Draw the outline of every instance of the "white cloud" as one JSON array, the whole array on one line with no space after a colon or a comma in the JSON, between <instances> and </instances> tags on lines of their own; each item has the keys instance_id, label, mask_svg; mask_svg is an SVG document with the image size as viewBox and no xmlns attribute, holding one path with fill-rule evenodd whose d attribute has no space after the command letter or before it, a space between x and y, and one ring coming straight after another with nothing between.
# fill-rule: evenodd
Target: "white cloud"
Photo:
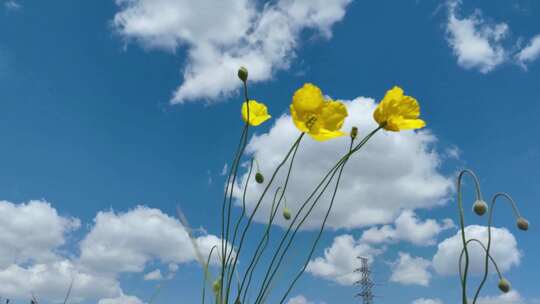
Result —
<instances>
[{"instance_id":1,"label":"white cloud","mask_svg":"<svg viewBox=\"0 0 540 304\"><path fill-rule=\"evenodd\" d=\"M484 20L480 11L478 10L473 14L467 17L461 18L457 15L461 1L459 0L449 0L448 5L449 9L447 26L448 42L457 58L459 65L466 69L477 69L483 73L487 73L491 71L506 60L508 55L502 43L503 39L508 35L509 29L507 23L490 24Z\"/></svg>"},{"instance_id":2,"label":"white cloud","mask_svg":"<svg viewBox=\"0 0 540 304\"><path fill-rule=\"evenodd\" d=\"M379 228L373 227L363 232L361 239L361 241L371 243L385 243L403 241L408 241L416 245L426 246L435 244L437 235L444 230L454 227L452 220L446 218L442 223L438 223L436 220L430 219L423 221L423 222L419 220L414 212L410 210L405 210L395 219L395 228L388 225L385 225Z\"/></svg>"},{"instance_id":3,"label":"white cloud","mask_svg":"<svg viewBox=\"0 0 540 304\"><path fill-rule=\"evenodd\" d=\"M439 299L435 298L435 299L424 298L420 298L413 301L412 304L443 304L443 302Z\"/></svg>"},{"instance_id":4,"label":"white cloud","mask_svg":"<svg viewBox=\"0 0 540 304\"><path fill-rule=\"evenodd\" d=\"M138 298L123 295L119 280L120 273L133 272L140 273L142 278L147 263L158 261L168 264L168 278L178 270L178 263L185 263L195 261L196 257L193 246L184 226L177 220L168 216L159 210L139 206L129 212L117 214L111 211L98 213L94 221L94 225L80 244L81 253L79 257L62 250L62 246L70 246L68 233L80 226L80 220L58 215L57 211L47 202L37 201L21 204L0 201L0 212L4 218L0 224L0 295L14 299L25 300L34 292L42 301L58 302L63 300L71 283L74 283L70 299L76 303L84 300L96 302L99 298L101 304L122 303L142 303ZM194 240L203 255L207 255L212 246L220 244L219 238L212 235L201 235ZM147 273L146 278L158 279L162 274L158 271Z\"/></svg>"},{"instance_id":5,"label":"white cloud","mask_svg":"<svg viewBox=\"0 0 540 304\"><path fill-rule=\"evenodd\" d=\"M534 61L540 57L540 35L536 35L536 36L532 38L528 45L516 54L516 59L524 68L527 63Z\"/></svg>"},{"instance_id":6,"label":"white cloud","mask_svg":"<svg viewBox=\"0 0 540 304\"><path fill-rule=\"evenodd\" d=\"M490 253L497 263L501 271L507 271L513 266L519 266L521 255L517 247L516 238L505 228L492 228L492 244ZM433 258L433 265L436 271L440 274L458 274L458 264L459 258L462 248L461 232L459 230L455 235L443 241L438 245L438 249ZM473 242L469 244L470 266L470 273L483 273L485 251L477 244ZM465 231L467 239L475 238L487 245L487 227L474 225L466 227ZM492 275L495 272L490 269Z\"/></svg>"},{"instance_id":7,"label":"white cloud","mask_svg":"<svg viewBox=\"0 0 540 304\"><path fill-rule=\"evenodd\" d=\"M390 281L406 285L414 285L429 286L430 281L432 274L427 270L431 265L430 261L420 257L413 257L407 253L399 252L399 257L392 266L392 273L390 279Z\"/></svg>"},{"instance_id":8,"label":"white cloud","mask_svg":"<svg viewBox=\"0 0 540 304\"><path fill-rule=\"evenodd\" d=\"M145 303L138 298L134 296L121 295L121 296L114 298L107 298L99 300L98 304L141 304Z\"/></svg>"},{"instance_id":9,"label":"white cloud","mask_svg":"<svg viewBox=\"0 0 540 304\"><path fill-rule=\"evenodd\" d=\"M42 299L53 301L63 301L72 280L74 284L71 296L71 299L76 302L86 298L117 296L121 291L118 281L111 277L83 271L71 261L67 260L57 261L58 262L33 264L29 266L25 266L14 264L0 270L0 294L6 297L24 299L33 293L37 295Z\"/></svg>"},{"instance_id":10,"label":"white cloud","mask_svg":"<svg viewBox=\"0 0 540 304\"><path fill-rule=\"evenodd\" d=\"M147 263L152 260L159 260L164 263L184 263L193 261L197 258L188 233L180 221L165 214L159 210L139 206L129 212L116 214L112 211L106 212L99 212L94 220L95 224L81 243L81 262L86 266L92 269L104 272L139 272L143 271ZM212 246L221 244L220 240L214 236L209 235L198 237L196 241L203 256L208 255Z\"/></svg>"},{"instance_id":11,"label":"white cloud","mask_svg":"<svg viewBox=\"0 0 540 304\"><path fill-rule=\"evenodd\" d=\"M22 8L22 6L17 2L13 0L8 0L4 2L4 7L9 10L18 10Z\"/></svg>"},{"instance_id":12,"label":"white cloud","mask_svg":"<svg viewBox=\"0 0 540 304\"><path fill-rule=\"evenodd\" d=\"M510 292L497 295L498 296L491 296L479 297L477 303L480 304L524 304L525 302L524 300L518 292L514 290L511 290Z\"/></svg>"},{"instance_id":13,"label":"white cloud","mask_svg":"<svg viewBox=\"0 0 540 304\"><path fill-rule=\"evenodd\" d=\"M335 238L332 245L324 250L324 257L318 257L310 261L306 271L317 277L321 277L338 283L342 285L352 285L360 278L358 274L353 271L360 266L358 256L367 257L371 262L374 256L382 253L382 250L376 249L367 244L361 243L353 238L353 236L347 234L338 236Z\"/></svg>"},{"instance_id":14,"label":"white cloud","mask_svg":"<svg viewBox=\"0 0 540 304\"><path fill-rule=\"evenodd\" d=\"M419 132L408 131L399 133L382 131L374 136L367 145L350 159L344 172L336 202L327 224L332 228L352 228L391 222L403 209L427 208L441 205L447 200L453 185L451 178L442 175L439 171L440 156L433 148L437 138L427 130ZM344 137L324 142L316 142L306 136L298 151L286 195L288 206L294 214L326 173L346 151L349 138ZM253 136L246 150L259 161L261 171L268 179L299 133L288 114L277 119L268 133ZM349 115L342 129L348 131L354 125L359 128L361 137L377 126L371 117L376 105L372 99L360 97L346 103ZM314 209L304 227L313 229L319 226L326 212L329 195L325 195ZM248 212L253 209L265 184L258 184L252 179L248 185L247 204ZM267 221L271 205L271 195L267 195L256 215L255 220L263 222ZM286 168L280 172L268 193L274 193L277 186L283 184ZM279 217L276 224L284 226L290 223ZM240 184L245 184L247 172L240 179ZM242 194L239 190L235 195L240 199Z\"/></svg>"},{"instance_id":15,"label":"white cloud","mask_svg":"<svg viewBox=\"0 0 540 304\"><path fill-rule=\"evenodd\" d=\"M298 295L288 300L287 304L314 304L314 303L309 301L302 295Z\"/></svg>"},{"instance_id":16,"label":"white cloud","mask_svg":"<svg viewBox=\"0 0 540 304\"><path fill-rule=\"evenodd\" d=\"M14 263L23 263L31 261L37 261L41 262L58 260L56 249L65 243L65 235L69 232L79 228L81 222L77 219L62 217L57 212L48 202L42 201L32 201L22 204L16 204L5 201L0 201L0 214L2 214L2 221L0 221L0 268L5 267Z\"/></svg>"},{"instance_id":17,"label":"white cloud","mask_svg":"<svg viewBox=\"0 0 540 304\"><path fill-rule=\"evenodd\" d=\"M189 0L115 0L120 9L114 18L113 23L117 31L128 40L135 40L148 48L156 48L174 51L182 47L187 49L187 61L183 74L183 82L173 95L172 103L181 103L203 99L215 100L229 94L237 89L241 83L235 76L237 70L241 65L249 68L250 80L257 82L270 79L276 71L288 68L300 43L300 34L307 29L313 30L328 38L331 36L331 26L344 18L346 8L352 0L337 0L333 1L317 0L280 0L262 7L252 0L224 0L220 1L206 0L193 1Z\"/></svg>"},{"instance_id":18,"label":"white cloud","mask_svg":"<svg viewBox=\"0 0 540 304\"><path fill-rule=\"evenodd\" d=\"M155 270L148 273L144 275L144 280L162 280L163 278L163 276L160 269L155 269Z\"/></svg>"}]
</instances>

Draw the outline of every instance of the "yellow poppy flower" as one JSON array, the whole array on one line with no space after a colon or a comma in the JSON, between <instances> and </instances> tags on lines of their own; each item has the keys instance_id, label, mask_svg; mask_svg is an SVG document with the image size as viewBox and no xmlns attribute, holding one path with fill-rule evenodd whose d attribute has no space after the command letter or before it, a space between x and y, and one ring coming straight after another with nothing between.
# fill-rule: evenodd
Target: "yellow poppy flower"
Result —
<instances>
[{"instance_id":1,"label":"yellow poppy flower","mask_svg":"<svg viewBox=\"0 0 540 304\"><path fill-rule=\"evenodd\" d=\"M388 91L381 102L380 102L373 115L376 122L386 130L393 131L407 130L423 128L426 125L424 121L418 118L420 114L420 108L416 99L409 96L405 96L403 90L399 87L396 86Z\"/></svg>"},{"instance_id":2,"label":"yellow poppy flower","mask_svg":"<svg viewBox=\"0 0 540 304\"><path fill-rule=\"evenodd\" d=\"M325 100L321 90L313 84L308 83L295 92L290 109L293 121L295 125L300 131L308 133L314 140L323 141L344 135L345 133L340 130L348 114L345 105L341 102L330 100Z\"/></svg>"},{"instance_id":3,"label":"yellow poppy flower","mask_svg":"<svg viewBox=\"0 0 540 304\"><path fill-rule=\"evenodd\" d=\"M253 126L257 126L261 124L267 120L272 117L268 114L267 106L262 103L260 103L255 100L249 100L249 124ZM243 122L247 122L248 118L248 103L244 102L241 110Z\"/></svg>"}]
</instances>

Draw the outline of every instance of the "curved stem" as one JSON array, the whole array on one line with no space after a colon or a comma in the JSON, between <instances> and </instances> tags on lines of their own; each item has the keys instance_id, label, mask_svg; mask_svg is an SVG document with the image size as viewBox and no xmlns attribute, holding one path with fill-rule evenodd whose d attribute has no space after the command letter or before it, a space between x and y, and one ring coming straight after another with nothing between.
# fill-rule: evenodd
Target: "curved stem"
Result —
<instances>
[{"instance_id":1,"label":"curved stem","mask_svg":"<svg viewBox=\"0 0 540 304\"><path fill-rule=\"evenodd\" d=\"M462 287L462 304L468 304L467 293L466 289L467 287L467 279L469 267L469 254L467 246L467 242L465 234L465 227L464 212L462 198L462 180L466 173L472 177L475 184L476 192L476 199L481 201L482 197L479 181L477 177L474 172L468 169L465 169L460 172L458 176L457 184L458 206L460 219L460 223L462 242L465 255L465 263L463 275L460 279ZM461 264L460 269L461 271Z\"/></svg>"},{"instance_id":2,"label":"curved stem","mask_svg":"<svg viewBox=\"0 0 540 304\"><path fill-rule=\"evenodd\" d=\"M500 279L502 279L502 275L498 266L496 262L493 257L489 254L488 255L487 249L483 243L479 240L474 238L472 239L467 240L467 246L468 246L470 242L475 242L479 244L483 249L486 254L489 258L494 266L498 275ZM459 274L461 279L463 274L462 271L461 266L464 253L464 249L462 249L459 260Z\"/></svg>"},{"instance_id":3,"label":"curved stem","mask_svg":"<svg viewBox=\"0 0 540 304\"><path fill-rule=\"evenodd\" d=\"M321 237L335 200L341 179L342 173L349 158L348 156L342 164L339 171L334 189L330 203L319 231L304 265L300 272L296 276L286 292L281 299L280 304L284 302L298 280L305 271L309 263L319 241ZM353 145L353 139L351 141L349 149L349 153L351 152Z\"/></svg>"},{"instance_id":4,"label":"curved stem","mask_svg":"<svg viewBox=\"0 0 540 304\"><path fill-rule=\"evenodd\" d=\"M489 209L488 224L488 240L486 252L485 265L484 273L481 281L477 289L473 300L473 304L475 304L477 300L481 290L487 280L488 275L489 271L489 253L491 248L491 244L492 240L491 231L493 220L493 215L494 209L496 202L499 197L505 198L511 205L514 215L517 219L521 216L514 200L506 193L499 192L492 197L490 211Z\"/></svg>"},{"instance_id":5,"label":"curved stem","mask_svg":"<svg viewBox=\"0 0 540 304\"><path fill-rule=\"evenodd\" d=\"M247 232L253 221L253 219L263 200L267 192L274 180L277 174L281 168L286 162L289 157L295 148L300 144L301 140L306 133L301 133L297 140L293 144L282 161L278 165L274 171L269 181L258 200L255 206L253 211L252 211L247 223L243 230L240 240L238 248L232 266L233 272L238 261L238 258L244 242Z\"/></svg>"},{"instance_id":6,"label":"curved stem","mask_svg":"<svg viewBox=\"0 0 540 304\"><path fill-rule=\"evenodd\" d=\"M208 269L210 262L211 257L214 251L217 247L217 245L214 245L211 249L209 254L207 258L207 261L204 267L203 287L202 292L202 304L205 304L206 286L206 285L208 281L208 275L209 277Z\"/></svg>"},{"instance_id":7,"label":"curved stem","mask_svg":"<svg viewBox=\"0 0 540 304\"><path fill-rule=\"evenodd\" d=\"M276 205L274 210L274 205L275 201L273 202L272 209L268 223L267 223L265 231L260 241L259 242L255 252L253 256L250 261L250 267L255 268L256 264L255 260L257 259L257 255L262 255L263 251L266 249L266 245L262 244L268 242L270 230L278 210L284 197L285 191L286 191L291 174L293 165L298 148L298 145L294 151L292 155L291 160L285 181L283 186L283 190ZM247 276L247 271L242 281L241 288L243 287L245 281ZM276 190L276 194L278 193Z\"/></svg>"},{"instance_id":8,"label":"curved stem","mask_svg":"<svg viewBox=\"0 0 540 304\"><path fill-rule=\"evenodd\" d=\"M351 150L340 159L328 173L324 176L322 180L304 202L296 213L286 232L282 238L267 270L260 290L255 303L260 303L263 296L280 266L286 253L289 249L292 242L298 230L314 208L321 196L323 195L342 163L369 141L369 139L379 131L383 126L379 126L367 135ZM294 230L284 250L280 256L280 251L293 227L303 210L320 189L325 182L326 184L318 195L314 200L309 209L300 222ZM279 255L279 260L274 268L274 264ZM329 177L331 178L326 182Z\"/></svg>"}]
</instances>

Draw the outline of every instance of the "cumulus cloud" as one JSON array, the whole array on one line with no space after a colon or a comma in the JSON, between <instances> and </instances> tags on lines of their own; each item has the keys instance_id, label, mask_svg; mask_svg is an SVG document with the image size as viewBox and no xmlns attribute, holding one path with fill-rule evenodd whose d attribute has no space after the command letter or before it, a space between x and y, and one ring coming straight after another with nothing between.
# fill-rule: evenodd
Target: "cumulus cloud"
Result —
<instances>
[{"instance_id":1,"label":"cumulus cloud","mask_svg":"<svg viewBox=\"0 0 540 304\"><path fill-rule=\"evenodd\" d=\"M476 69L483 73L487 73L491 71L506 60L508 55L502 43L504 39L508 34L509 28L506 23L490 24L482 17L482 13L478 10L470 16L461 18L458 13L461 0L450 0L448 3L449 10L446 28L448 42L457 58L459 65L466 69Z\"/></svg>"},{"instance_id":2,"label":"cumulus cloud","mask_svg":"<svg viewBox=\"0 0 540 304\"><path fill-rule=\"evenodd\" d=\"M107 298L99 300L98 304L142 304L145 303L138 298L134 296L130 296L124 295L122 294L121 296L113 298Z\"/></svg>"},{"instance_id":3,"label":"cumulus cloud","mask_svg":"<svg viewBox=\"0 0 540 304\"><path fill-rule=\"evenodd\" d=\"M431 265L430 261L420 257L413 257L407 253L399 252L399 258L393 263L392 268L392 273L390 279L390 281L406 285L414 285L429 286L430 280L432 276L428 269Z\"/></svg>"},{"instance_id":4,"label":"cumulus cloud","mask_svg":"<svg viewBox=\"0 0 540 304\"><path fill-rule=\"evenodd\" d=\"M382 253L382 250L374 248L367 244L362 243L354 239L352 235L346 235L337 236L330 247L325 249L323 257L318 257L310 261L306 269L307 272L317 277L321 277L328 280L334 281L342 285L352 285L360 278L358 274L353 271L360 266L358 258L360 256L367 257L370 263L375 255Z\"/></svg>"},{"instance_id":5,"label":"cumulus cloud","mask_svg":"<svg viewBox=\"0 0 540 304\"><path fill-rule=\"evenodd\" d=\"M441 174L439 170L440 156L434 148L437 138L427 130L419 132L380 132L361 150L350 159L345 170L333 210L328 220L328 226L332 228L353 228L390 222L404 209L426 208L444 204L447 200L453 185L451 178ZM320 143L306 137L301 144L297 154L290 182L285 195L290 209L294 214L326 173L346 151L348 144L348 138L344 137ZM261 173L269 176L276 167L299 133L293 124L289 115L284 115L277 119L268 133L253 136L248 145L247 152L259 160ZM343 129L350 130L352 126L357 126L362 136L377 127L371 116L376 106L372 99L360 97L352 101L345 102L349 113ZM319 227L328 207L329 195L324 195L304 225L307 229ZM264 186L252 180L248 183L247 210L252 211ZM271 207L271 195L267 195L256 215L255 220L266 223ZM267 193L274 193L277 186L283 184L286 170L282 170ZM280 217L276 224L284 226L290 224ZM239 184L244 185L247 177L247 172L240 179ZM236 197L241 198L242 193L238 191Z\"/></svg>"},{"instance_id":6,"label":"cumulus cloud","mask_svg":"<svg viewBox=\"0 0 540 304\"><path fill-rule=\"evenodd\" d=\"M331 35L331 28L337 22L343 19L347 6L353 0L337 0L333 1L315 0L281 0L262 6L252 0L225 0L221 1L205 0L198 1L184 0L116 0L119 10L113 21L116 31L128 40L136 40L146 47L174 51L181 47L187 50L187 61L183 73L183 81L174 94L171 103L181 103L203 99L214 100L227 95L238 88L241 83L234 76L239 66L249 67L250 80L257 82L270 79L276 71L288 68L300 43L300 34L306 30L311 30L328 39Z\"/></svg>"},{"instance_id":7,"label":"cumulus cloud","mask_svg":"<svg viewBox=\"0 0 540 304\"><path fill-rule=\"evenodd\" d=\"M6 297L15 298L26 298L31 294L37 294L40 298L52 301L61 301L63 300L70 285L73 279L73 288L71 296L72 300L77 301L88 298L115 296L121 293L119 282L115 279L111 277L83 271L70 260L56 261L58 262L33 264L29 266L25 266L14 264L0 270L0 294Z\"/></svg>"},{"instance_id":8,"label":"cumulus cloud","mask_svg":"<svg viewBox=\"0 0 540 304\"><path fill-rule=\"evenodd\" d=\"M161 262L168 266L168 278L177 271L179 263L188 263L198 259L185 227L176 219L170 217L159 210L140 206L125 213L103 212L98 213L90 230L80 243L80 256L73 256L60 249L65 245L70 245L68 234L80 226L80 220L62 216L48 203L41 201L33 201L21 204L0 201L0 211L4 217L0 224L0 295L14 299L26 299L33 293L37 294L42 301L58 302L63 300L72 281L73 283L71 298L74 302L98 300L102 304L113 304L118 303L135 304L143 303L135 297L124 295L118 279L123 272L132 272L141 273L141 277L147 263L154 262ZM201 255L207 255L212 246L222 243L214 235L202 235L192 240L200 250ZM158 279L163 276L158 270L145 274L144 279Z\"/></svg>"},{"instance_id":9,"label":"cumulus cloud","mask_svg":"<svg viewBox=\"0 0 540 304\"><path fill-rule=\"evenodd\" d=\"M507 271L512 267L520 264L521 254L517 247L517 243L515 237L505 228L492 228L492 244L490 253L497 262L501 271ZM459 230L455 235L442 241L438 246L438 249L432 260L435 270L440 274L458 274L458 263L462 248L461 232ZM483 268L485 256L485 251L477 244L473 242L469 244L470 266L470 273L483 273ZM487 227L475 225L466 227L465 232L467 239L475 238L487 245ZM489 272L493 274L494 270Z\"/></svg>"},{"instance_id":10,"label":"cumulus cloud","mask_svg":"<svg viewBox=\"0 0 540 304\"><path fill-rule=\"evenodd\" d=\"M424 298L420 298L413 301L412 304L443 304L443 303L440 299L434 298L436 299Z\"/></svg>"},{"instance_id":11,"label":"cumulus cloud","mask_svg":"<svg viewBox=\"0 0 540 304\"><path fill-rule=\"evenodd\" d=\"M184 263L197 260L197 256L188 233L183 225L176 219L171 217L156 209L139 206L126 213L116 213L112 211L98 213L94 221L94 225L81 243L81 255L80 260L82 264L92 269L104 272L139 272L143 271L147 263L152 260L159 260L164 263ZM199 245L202 256L207 256L214 245L220 245L221 241L215 236L208 235L199 237L194 241Z\"/></svg>"},{"instance_id":12,"label":"cumulus cloud","mask_svg":"<svg viewBox=\"0 0 540 304\"><path fill-rule=\"evenodd\" d=\"M156 269L156 270L150 272L144 275L144 280L150 281L153 280L162 280L163 278L163 276L160 269Z\"/></svg>"},{"instance_id":13,"label":"cumulus cloud","mask_svg":"<svg viewBox=\"0 0 540 304\"><path fill-rule=\"evenodd\" d=\"M536 36L532 38L528 45L517 53L516 56L516 60L525 68L526 64L534 61L540 57L540 35L536 35Z\"/></svg>"},{"instance_id":14,"label":"cumulus cloud","mask_svg":"<svg viewBox=\"0 0 540 304\"><path fill-rule=\"evenodd\" d=\"M497 295L498 296L489 296L479 297L477 303L480 304L523 304L526 302L525 301L517 291L513 290L510 291L510 292Z\"/></svg>"},{"instance_id":15,"label":"cumulus cloud","mask_svg":"<svg viewBox=\"0 0 540 304\"><path fill-rule=\"evenodd\" d=\"M420 246L432 245L436 243L436 236L441 232L447 229L454 227L454 222L450 219L445 219L440 223L432 219L421 221L412 210L404 210L396 219L394 224L395 228L389 225L385 225L379 228L373 227L363 232L361 239L361 241L369 243L386 243L402 241L407 241Z\"/></svg>"},{"instance_id":16,"label":"cumulus cloud","mask_svg":"<svg viewBox=\"0 0 540 304\"><path fill-rule=\"evenodd\" d=\"M302 295L298 295L288 300L287 304L314 304L314 303L309 301Z\"/></svg>"},{"instance_id":17,"label":"cumulus cloud","mask_svg":"<svg viewBox=\"0 0 540 304\"><path fill-rule=\"evenodd\" d=\"M2 214L2 221L0 221L0 264L0 268L5 267L14 263L23 263L31 261L44 262L58 259L56 249L65 244L65 237L67 233L80 227L80 220L73 218L61 217L57 212L48 202L42 201L31 201L27 203L20 204L16 204L6 201L0 201L0 214Z\"/></svg>"}]
</instances>

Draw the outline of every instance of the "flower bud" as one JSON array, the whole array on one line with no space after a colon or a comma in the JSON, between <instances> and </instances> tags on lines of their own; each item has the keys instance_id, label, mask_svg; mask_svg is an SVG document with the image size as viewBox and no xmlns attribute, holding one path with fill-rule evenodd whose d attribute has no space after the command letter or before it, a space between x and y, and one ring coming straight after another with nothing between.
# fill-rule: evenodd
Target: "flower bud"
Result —
<instances>
[{"instance_id":1,"label":"flower bud","mask_svg":"<svg viewBox=\"0 0 540 304\"><path fill-rule=\"evenodd\" d=\"M498 288L503 292L506 293L511 290L511 286L509 282L509 281L503 278L503 279L500 280L498 284Z\"/></svg>"},{"instance_id":2,"label":"flower bud","mask_svg":"<svg viewBox=\"0 0 540 304\"><path fill-rule=\"evenodd\" d=\"M220 292L221 288L221 280L219 279L217 279L213 282L212 287L214 294L218 294Z\"/></svg>"},{"instance_id":3,"label":"flower bud","mask_svg":"<svg viewBox=\"0 0 540 304\"><path fill-rule=\"evenodd\" d=\"M238 71L238 77L244 82L246 82L248 78L248 70L244 67L240 67Z\"/></svg>"},{"instance_id":4,"label":"flower bud","mask_svg":"<svg viewBox=\"0 0 540 304\"><path fill-rule=\"evenodd\" d=\"M356 127L352 127L352 129L350 135L353 140L357 137L358 133L358 128Z\"/></svg>"},{"instance_id":5,"label":"flower bud","mask_svg":"<svg viewBox=\"0 0 540 304\"><path fill-rule=\"evenodd\" d=\"M477 200L473 205L473 210L477 215L481 216L485 214L488 208L488 206L486 202L482 200Z\"/></svg>"},{"instance_id":6,"label":"flower bud","mask_svg":"<svg viewBox=\"0 0 540 304\"><path fill-rule=\"evenodd\" d=\"M255 179L257 183L262 184L264 181L264 176L259 172L257 172L255 176Z\"/></svg>"},{"instance_id":7,"label":"flower bud","mask_svg":"<svg viewBox=\"0 0 540 304\"><path fill-rule=\"evenodd\" d=\"M285 220L290 220L291 218L291 212L289 208L285 207L283 210L283 216Z\"/></svg>"},{"instance_id":8,"label":"flower bud","mask_svg":"<svg viewBox=\"0 0 540 304\"><path fill-rule=\"evenodd\" d=\"M529 223L525 218L521 217L517 219L517 226L520 230L527 231L529 227Z\"/></svg>"}]
</instances>

